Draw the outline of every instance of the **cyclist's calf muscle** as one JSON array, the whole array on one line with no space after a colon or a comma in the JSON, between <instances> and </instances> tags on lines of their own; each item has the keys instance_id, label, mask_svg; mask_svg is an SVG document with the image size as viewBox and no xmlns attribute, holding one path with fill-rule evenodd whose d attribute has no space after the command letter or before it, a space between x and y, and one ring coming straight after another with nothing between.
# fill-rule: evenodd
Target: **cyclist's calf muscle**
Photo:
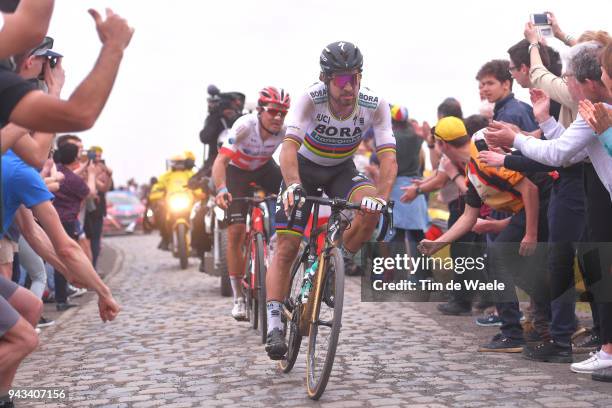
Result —
<instances>
[{"instance_id":1,"label":"cyclist's calf muscle","mask_svg":"<svg viewBox=\"0 0 612 408\"><path fill-rule=\"evenodd\" d=\"M302 237L285 233L277 233L277 242L274 259L267 272L266 279L267 297L267 301L276 301L283 302L289 291L290 275L290 269L298 252Z\"/></svg>"},{"instance_id":2,"label":"cyclist's calf muscle","mask_svg":"<svg viewBox=\"0 0 612 408\"><path fill-rule=\"evenodd\" d=\"M241 246L245 239L246 225L244 224L233 224L228 227L228 255L227 259L229 276L234 277L242 277L245 265L244 264L244 257L241 250Z\"/></svg>"}]
</instances>

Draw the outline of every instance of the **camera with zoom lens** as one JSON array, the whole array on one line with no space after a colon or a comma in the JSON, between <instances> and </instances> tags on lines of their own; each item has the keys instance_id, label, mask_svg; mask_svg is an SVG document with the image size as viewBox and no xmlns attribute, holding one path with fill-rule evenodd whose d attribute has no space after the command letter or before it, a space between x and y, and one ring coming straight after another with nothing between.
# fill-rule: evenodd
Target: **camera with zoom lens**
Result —
<instances>
[{"instance_id":1,"label":"camera with zoom lens","mask_svg":"<svg viewBox=\"0 0 612 408\"><path fill-rule=\"evenodd\" d=\"M232 104L234 98L228 94L222 93L224 94L219 94L214 97L209 98L209 113L213 114L214 113L221 113L227 109L234 109L233 102Z\"/></svg>"}]
</instances>

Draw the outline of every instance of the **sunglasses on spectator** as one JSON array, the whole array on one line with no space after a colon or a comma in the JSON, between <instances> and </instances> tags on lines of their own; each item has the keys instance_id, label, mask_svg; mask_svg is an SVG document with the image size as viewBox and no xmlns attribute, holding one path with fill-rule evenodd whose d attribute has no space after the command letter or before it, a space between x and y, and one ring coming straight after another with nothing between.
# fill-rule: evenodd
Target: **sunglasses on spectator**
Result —
<instances>
[{"instance_id":1,"label":"sunglasses on spectator","mask_svg":"<svg viewBox=\"0 0 612 408\"><path fill-rule=\"evenodd\" d=\"M356 74L335 75L330 78L332 83L336 86L340 88L345 88L346 84L350 83L352 87L355 87L359 81L361 77L361 73L354 73Z\"/></svg>"},{"instance_id":2,"label":"sunglasses on spectator","mask_svg":"<svg viewBox=\"0 0 612 408\"><path fill-rule=\"evenodd\" d=\"M518 70L518 67L514 66L509 66L509 69L508 70L511 74L514 71Z\"/></svg>"},{"instance_id":3,"label":"sunglasses on spectator","mask_svg":"<svg viewBox=\"0 0 612 408\"><path fill-rule=\"evenodd\" d=\"M262 107L262 109L273 117L280 115L281 118L284 118L287 114L287 112L288 111L270 107Z\"/></svg>"}]
</instances>

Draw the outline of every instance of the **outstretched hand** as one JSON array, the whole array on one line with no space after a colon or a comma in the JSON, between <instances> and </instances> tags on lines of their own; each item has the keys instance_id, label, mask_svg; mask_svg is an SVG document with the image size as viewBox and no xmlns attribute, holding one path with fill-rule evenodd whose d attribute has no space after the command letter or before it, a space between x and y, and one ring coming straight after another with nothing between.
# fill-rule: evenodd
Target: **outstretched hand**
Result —
<instances>
[{"instance_id":1,"label":"outstretched hand","mask_svg":"<svg viewBox=\"0 0 612 408\"><path fill-rule=\"evenodd\" d=\"M116 318L121 309L119 305L111 295L105 297L100 296L98 302L99 310L99 315L103 322L111 321Z\"/></svg>"},{"instance_id":2,"label":"outstretched hand","mask_svg":"<svg viewBox=\"0 0 612 408\"><path fill-rule=\"evenodd\" d=\"M110 8L106 8L106 20L103 20L101 15L94 9L87 10L94 20L99 37L101 41L104 45L112 45L117 46L120 50L124 50L129 44L135 30L129 26L126 20L115 13Z\"/></svg>"},{"instance_id":3,"label":"outstretched hand","mask_svg":"<svg viewBox=\"0 0 612 408\"><path fill-rule=\"evenodd\" d=\"M446 243L424 239L417 246L418 251L424 255L431 256L437 252L446 245Z\"/></svg>"},{"instance_id":4,"label":"outstretched hand","mask_svg":"<svg viewBox=\"0 0 612 408\"><path fill-rule=\"evenodd\" d=\"M479 152L478 159L483 163L488 166L493 167L504 167L504 162L506 155L489 150L487 151L483 151Z\"/></svg>"},{"instance_id":5,"label":"outstretched hand","mask_svg":"<svg viewBox=\"0 0 612 408\"><path fill-rule=\"evenodd\" d=\"M593 104L590 100L584 100L579 102L579 112L582 117L589 125L598 136L603 133L612 126L612 110L607 109L604 104L600 103Z\"/></svg>"},{"instance_id":6,"label":"outstretched hand","mask_svg":"<svg viewBox=\"0 0 612 408\"><path fill-rule=\"evenodd\" d=\"M524 32L524 36L527 41L531 44L533 43L537 43L539 40L539 36L537 28L532 22L527 22L525 25Z\"/></svg>"},{"instance_id":7,"label":"outstretched hand","mask_svg":"<svg viewBox=\"0 0 612 408\"><path fill-rule=\"evenodd\" d=\"M550 117L550 98L547 93L540 89L533 88L529 90L530 95L530 99L532 103L534 115L539 123L542 123Z\"/></svg>"},{"instance_id":8,"label":"outstretched hand","mask_svg":"<svg viewBox=\"0 0 612 408\"><path fill-rule=\"evenodd\" d=\"M485 131L484 134L487 144L491 147L512 147L515 139L516 133L513 128L509 125L501 122L493 121Z\"/></svg>"}]
</instances>

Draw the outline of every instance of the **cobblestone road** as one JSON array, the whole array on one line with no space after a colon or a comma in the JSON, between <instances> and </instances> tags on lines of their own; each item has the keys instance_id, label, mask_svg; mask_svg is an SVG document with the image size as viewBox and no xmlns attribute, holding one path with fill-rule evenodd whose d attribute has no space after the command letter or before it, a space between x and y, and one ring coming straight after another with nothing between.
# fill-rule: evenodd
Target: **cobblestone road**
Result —
<instances>
[{"instance_id":1,"label":"cobblestone road","mask_svg":"<svg viewBox=\"0 0 612 408\"><path fill-rule=\"evenodd\" d=\"M121 254L108 281L123 308L120 318L109 324L102 324L97 316L97 305L93 296L80 308L65 313L56 324L43 332L39 349L29 357L18 373L15 386L42 387L69 387L70 401L61 403L20 402L20 407L198 407L231 406L377 407L388 406L433 407L612 407L612 385L590 381L590 377L570 373L568 365L527 362L516 355L475 353L476 346L494 334L495 330L475 327L471 317L441 317L435 311L435 304L379 303L359 303L359 280L350 277L347 286L343 324L337 358L327 390L319 402L310 401L305 394L305 362L303 353L291 374L281 374L266 356L255 332L230 318L230 300L219 297L219 280L197 272L195 263L186 271L179 270L178 261L156 250L157 238L152 236L110 238L107 243Z\"/></svg>"}]
</instances>

